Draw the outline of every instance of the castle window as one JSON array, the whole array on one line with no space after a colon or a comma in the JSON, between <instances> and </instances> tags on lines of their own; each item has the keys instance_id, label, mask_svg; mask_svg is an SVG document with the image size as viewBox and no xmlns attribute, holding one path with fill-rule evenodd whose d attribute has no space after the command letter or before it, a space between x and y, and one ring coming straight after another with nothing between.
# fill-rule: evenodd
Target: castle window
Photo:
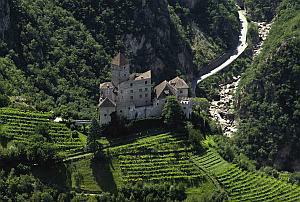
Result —
<instances>
[{"instance_id":1,"label":"castle window","mask_svg":"<svg viewBox=\"0 0 300 202\"><path fill-rule=\"evenodd\" d=\"M130 96L130 99L133 100L133 96Z\"/></svg>"},{"instance_id":2,"label":"castle window","mask_svg":"<svg viewBox=\"0 0 300 202\"><path fill-rule=\"evenodd\" d=\"M121 95L123 92L123 90L121 90Z\"/></svg>"},{"instance_id":3,"label":"castle window","mask_svg":"<svg viewBox=\"0 0 300 202\"><path fill-rule=\"evenodd\" d=\"M142 89L139 89L139 92L142 92Z\"/></svg>"},{"instance_id":4,"label":"castle window","mask_svg":"<svg viewBox=\"0 0 300 202\"><path fill-rule=\"evenodd\" d=\"M146 84L149 82L145 81L145 85Z\"/></svg>"},{"instance_id":5,"label":"castle window","mask_svg":"<svg viewBox=\"0 0 300 202\"><path fill-rule=\"evenodd\" d=\"M133 90L130 90L131 93L133 93Z\"/></svg>"},{"instance_id":6,"label":"castle window","mask_svg":"<svg viewBox=\"0 0 300 202\"><path fill-rule=\"evenodd\" d=\"M181 91L180 89L180 93L183 93L182 89Z\"/></svg>"},{"instance_id":7,"label":"castle window","mask_svg":"<svg viewBox=\"0 0 300 202\"><path fill-rule=\"evenodd\" d=\"M125 77L128 75L124 74L124 78Z\"/></svg>"},{"instance_id":8,"label":"castle window","mask_svg":"<svg viewBox=\"0 0 300 202\"><path fill-rule=\"evenodd\" d=\"M122 110L120 110L120 113L122 113Z\"/></svg>"},{"instance_id":9,"label":"castle window","mask_svg":"<svg viewBox=\"0 0 300 202\"><path fill-rule=\"evenodd\" d=\"M104 114L104 117L108 116L106 115L108 114Z\"/></svg>"},{"instance_id":10,"label":"castle window","mask_svg":"<svg viewBox=\"0 0 300 202\"><path fill-rule=\"evenodd\" d=\"M133 83L130 83L131 88L133 85Z\"/></svg>"},{"instance_id":11,"label":"castle window","mask_svg":"<svg viewBox=\"0 0 300 202\"><path fill-rule=\"evenodd\" d=\"M148 94L145 94L145 97L148 97Z\"/></svg>"},{"instance_id":12,"label":"castle window","mask_svg":"<svg viewBox=\"0 0 300 202\"><path fill-rule=\"evenodd\" d=\"M145 91L148 91L148 88L145 88Z\"/></svg>"},{"instance_id":13,"label":"castle window","mask_svg":"<svg viewBox=\"0 0 300 202\"><path fill-rule=\"evenodd\" d=\"M140 98L142 98L142 95L139 95Z\"/></svg>"}]
</instances>

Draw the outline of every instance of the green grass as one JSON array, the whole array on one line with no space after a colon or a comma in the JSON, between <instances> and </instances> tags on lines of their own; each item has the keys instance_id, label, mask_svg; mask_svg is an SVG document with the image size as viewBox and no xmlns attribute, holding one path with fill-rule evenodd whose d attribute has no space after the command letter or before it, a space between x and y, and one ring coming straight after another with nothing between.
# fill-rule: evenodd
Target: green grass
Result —
<instances>
[{"instance_id":1,"label":"green grass","mask_svg":"<svg viewBox=\"0 0 300 202\"><path fill-rule=\"evenodd\" d=\"M117 184L121 185L121 182L119 178L119 172L114 167L114 163L109 161L99 160L94 160L93 162L93 157L87 157L89 158L82 159L76 162L71 163L71 166L74 171L78 171L84 178L84 180L81 185L81 189L85 191L94 192L99 192L103 191L108 192L106 191L112 192L116 191L117 187ZM72 177L72 189L75 189L75 180L73 174Z\"/></svg>"},{"instance_id":2,"label":"green grass","mask_svg":"<svg viewBox=\"0 0 300 202\"><path fill-rule=\"evenodd\" d=\"M187 196L186 202L191 202L189 201L198 202L203 202L208 201L208 199L213 193L216 189L215 185L210 181L208 180L202 184L201 185L197 187L193 187L187 188L186 192Z\"/></svg>"}]
</instances>

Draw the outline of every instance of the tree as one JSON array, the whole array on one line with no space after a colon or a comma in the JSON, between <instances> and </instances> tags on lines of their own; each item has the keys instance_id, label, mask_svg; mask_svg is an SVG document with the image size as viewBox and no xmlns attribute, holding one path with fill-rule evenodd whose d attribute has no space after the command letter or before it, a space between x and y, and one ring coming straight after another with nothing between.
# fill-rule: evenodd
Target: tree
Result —
<instances>
[{"instance_id":1,"label":"tree","mask_svg":"<svg viewBox=\"0 0 300 202\"><path fill-rule=\"evenodd\" d=\"M80 190L81 188L81 184L83 183L84 179L83 175L78 171L77 170L74 174L75 186L77 190Z\"/></svg>"},{"instance_id":2,"label":"tree","mask_svg":"<svg viewBox=\"0 0 300 202\"><path fill-rule=\"evenodd\" d=\"M185 122L185 116L179 103L176 98L177 97L171 96L169 97L167 97L166 102L163 109L162 114L164 120L164 124L170 129L180 130L184 129L184 124L185 126L184 120Z\"/></svg>"},{"instance_id":3,"label":"tree","mask_svg":"<svg viewBox=\"0 0 300 202\"><path fill-rule=\"evenodd\" d=\"M98 122L94 117L92 120L90 131L87 138L87 146L89 150L95 152L97 149L97 141L96 141L99 136L100 136L101 130L100 126Z\"/></svg>"},{"instance_id":4,"label":"tree","mask_svg":"<svg viewBox=\"0 0 300 202\"><path fill-rule=\"evenodd\" d=\"M0 107L5 107L9 106L10 102L10 100L8 96L4 95L0 95Z\"/></svg>"},{"instance_id":5,"label":"tree","mask_svg":"<svg viewBox=\"0 0 300 202\"><path fill-rule=\"evenodd\" d=\"M50 124L44 123L36 125L35 130L36 134L39 135L44 136L42 137L46 138L47 141L50 141L51 139L49 131L50 126L48 125Z\"/></svg>"}]
</instances>

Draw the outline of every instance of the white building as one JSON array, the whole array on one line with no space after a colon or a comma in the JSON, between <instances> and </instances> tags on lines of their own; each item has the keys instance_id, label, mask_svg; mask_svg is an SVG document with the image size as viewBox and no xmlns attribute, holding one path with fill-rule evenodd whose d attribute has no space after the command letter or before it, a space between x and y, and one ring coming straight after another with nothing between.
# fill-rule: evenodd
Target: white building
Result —
<instances>
[{"instance_id":1,"label":"white building","mask_svg":"<svg viewBox=\"0 0 300 202\"><path fill-rule=\"evenodd\" d=\"M176 96L187 118L189 118L191 114L193 104L191 98L188 98L189 87L183 79L177 77L169 81L164 81L152 89L151 70L143 73L134 73L130 74L130 67L127 60L123 54L119 53L112 61L111 67L112 75L112 81L100 84L100 101L99 105L100 123L102 125L108 124L111 120L111 113L116 112L118 116L125 118L129 120L157 117L161 116L163 107L168 96Z\"/></svg>"}]
</instances>

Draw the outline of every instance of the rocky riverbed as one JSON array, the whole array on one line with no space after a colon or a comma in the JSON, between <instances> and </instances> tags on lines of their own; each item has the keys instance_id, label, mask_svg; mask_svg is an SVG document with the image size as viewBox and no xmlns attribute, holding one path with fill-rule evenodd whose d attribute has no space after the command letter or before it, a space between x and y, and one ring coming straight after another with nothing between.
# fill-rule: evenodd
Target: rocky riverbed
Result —
<instances>
[{"instance_id":1,"label":"rocky riverbed","mask_svg":"<svg viewBox=\"0 0 300 202\"><path fill-rule=\"evenodd\" d=\"M220 87L220 100L211 102L210 111L210 113L214 120L215 120L220 123L221 126L225 136L231 137L233 133L237 130L237 121L235 120L234 107L234 95L238 86L239 80L240 82L240 77L233 77L233 82L226 84L222 84L218 87Z\"/></svg>"},{"instance_id":2,"label":"rocky riverbed","mask_svg":"<svg viewBox=\"0 0 300 202\"><path fill-rule=\"evenodd\" d=\"M256 57L260 52L264 42L266 39L270 31L271 27L273 23L274 22L269 23L265 22L254 22L257 24L258 28L260 42L254 47L254 57Z\"/></svg>"},{"instance_id":3,"label":"rocky riverbed","mask_svg":"<svg viewBox=\"0 0 300 202\"><path fill-rule=\"evenodd\" d=\"M210 113L214 120L220 123L221 127L223 131L225 136L231 137L237 130L238 122L235 115L234 108L234 96L240 80L240 76L233 78L233 82L228 83L219 85L220 90L219 93L220 100L214 101L211 102ZM260 42L254 47L254 57L256 57L260 52L262 48L263 44L267 37L271 28L272 23L261 22L257 23L259 31Z\"/></svg>"}]
</instances>

